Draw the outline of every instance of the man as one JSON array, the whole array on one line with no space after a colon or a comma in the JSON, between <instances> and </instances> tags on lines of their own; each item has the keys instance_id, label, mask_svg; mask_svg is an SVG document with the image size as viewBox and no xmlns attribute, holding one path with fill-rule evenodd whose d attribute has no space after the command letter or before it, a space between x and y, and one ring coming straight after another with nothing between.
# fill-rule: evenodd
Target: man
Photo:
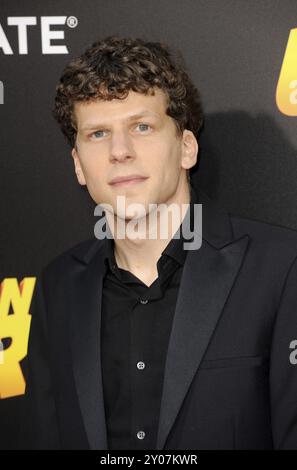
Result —
<instances>
[{"instance_id":1,"label":"man","mask_svg":"<svg viewBox=\"0 0 297 470\"><path fill-rule=\"evenodd\" d=\"M57 87L54 114L70 144L78 183L86 186L95 204L106 205L105 218L113 236L102 240L95 238L82 242L56 258L44 269L38 281L31 309L32 319L28 353L27 402L22 422L21 447L57 449L297 449L297 371L295 349L297 334L297 232L230 215L189 182L189 171L197 162L199 133L203 122L199 93L184 70L165 45L137 39L109 37L94 44L67 66ZM141 237L119 237L112 223L122 221L127 228L133 217L129 207L139 203L143 209L137 220L146 222L160 205L186 207L187 211L173 218L167 238L145 236L162 225L161 215L153 226L142 226ZM194 204L202 204L202 243L199 249L185 250L183 228L189 214L194 233L198 231L194 218ZM119 196L124 196L126 207L118 206Z\"/></svg>"}]
</instances>

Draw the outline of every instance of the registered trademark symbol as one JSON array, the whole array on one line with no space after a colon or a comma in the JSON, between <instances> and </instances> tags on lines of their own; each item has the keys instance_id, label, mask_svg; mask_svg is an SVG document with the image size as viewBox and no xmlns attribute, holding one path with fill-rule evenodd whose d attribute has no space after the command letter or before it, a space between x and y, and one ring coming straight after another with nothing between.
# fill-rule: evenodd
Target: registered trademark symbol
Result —
<instances>
[{"instance_id":1,"label":"registered trademark symbol","mask_svg":"<svg viewBox=\"0 0 297 470\"><path fill-rule=\"evenodd\" d=\"M67 19L67 24L70 28L74 28L76 27L78 23L78 19L74 16L69 16Z\"/></svg>"}]
</instances>

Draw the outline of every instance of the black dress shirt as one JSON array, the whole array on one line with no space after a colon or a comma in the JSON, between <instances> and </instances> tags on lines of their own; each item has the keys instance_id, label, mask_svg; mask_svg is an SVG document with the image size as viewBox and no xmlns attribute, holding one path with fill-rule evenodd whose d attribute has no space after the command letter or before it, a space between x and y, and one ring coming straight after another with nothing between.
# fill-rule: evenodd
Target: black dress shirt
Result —
<instances>
[{"instance_id":1,"label":"black dress shirt","mask_svg":"<svg viewBox=\"0 0 297 470\"><path fill-rule=\"evenodd\" d=\"M168 345L183 268L187 253L183 248L184 240L180 225L178 232L181 238L172 238L163 252L157 263L158 277L149 287L129 271L118 267L114 255L114 239L105 238L105 258L106 268L103 286L101 329L101 360L108 445L110 450L155 449L157 436L165 364ZM193 227L193 203L198 202L198 195L191 184L190 190L191 198L190 202L191 230Z\"/></svg>"}]
</instances>

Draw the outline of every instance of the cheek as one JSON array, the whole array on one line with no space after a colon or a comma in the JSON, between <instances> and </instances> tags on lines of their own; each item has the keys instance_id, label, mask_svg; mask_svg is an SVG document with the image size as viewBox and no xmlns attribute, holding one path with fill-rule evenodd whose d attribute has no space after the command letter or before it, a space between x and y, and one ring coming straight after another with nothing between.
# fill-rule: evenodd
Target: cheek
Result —
<instances>
[{"instance_id":1,"label":"cheek","mask_svg":"<svg viewBox=\"0 0 297 470\"><path fill-rule=\"evenodd\" d=\"M159 169L160 173L162 173L164 177L166 176L172 178L173 174L177 172L180 166L180 164L178 156L176 153L176 149L171 149L165 148L162 154L162 158L159 158L157 162Z\"/></svg>"},{"instance_id":2,"label":"cheek","mask_svg":"<svg viewBox=\"0 0 297 470\"><path fill-rule=\"evenodd\" d=\"M171 162L171 149L165 143L158 141L160 142L147 142L143 152L137 155L143 155L145 156L144 160L148 163L148 168L151 167L156 168L160 170L169 166Z\"/></svg>"},{"instance_id":3,"label":"cheek","mask_svg":"<svg viewBox=\"0 0 297 470\"><path fill-rule=\"evenodd\" d=\"M88 158L82 159L82 163L81 163L83 170L85 176L87 180L91 181L95 179L102 178L102 175L105 175L107 170L106 169L106 165L104 165L104 161L103 159L98 157L98 155L92 155L88 154Z\"/></svg>"}]
</instances>

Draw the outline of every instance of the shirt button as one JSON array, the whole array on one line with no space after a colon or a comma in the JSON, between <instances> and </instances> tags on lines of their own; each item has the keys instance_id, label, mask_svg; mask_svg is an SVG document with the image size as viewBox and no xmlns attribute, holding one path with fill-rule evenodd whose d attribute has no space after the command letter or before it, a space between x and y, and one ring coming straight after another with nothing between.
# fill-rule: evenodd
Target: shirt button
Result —
<instances>
[{"instance_id":1,"label":"shirt button","mask_svg":"<svg viewBox=\"0 0 297 470\"><path fill-rule=\"evenodd\" d=\"M137 438L142 440L142 438L143 440L145 436L145 432L143 431L138 431L137 434Z\"/></svg>"},{"instance_id":2,"label":"shirt button","mask_svg":"<svg viewBox=\"0 0 297 470\"><path fill-rule=\"evenodd\" d=\"M137 364L137 368L140 370L144 369L145 367L145 363L141 361L140 360Z\"/></svg>"},{"instance_id":3,"label":"shirt button","mask_svg":"<svg viewBox=\"0 0 297 470\"><path fill-rule=\"evenodd\" d=\"M140 303L143 304L147 304L148 303L148 299L140 299Z\"/></svg>"}]
</instances>

